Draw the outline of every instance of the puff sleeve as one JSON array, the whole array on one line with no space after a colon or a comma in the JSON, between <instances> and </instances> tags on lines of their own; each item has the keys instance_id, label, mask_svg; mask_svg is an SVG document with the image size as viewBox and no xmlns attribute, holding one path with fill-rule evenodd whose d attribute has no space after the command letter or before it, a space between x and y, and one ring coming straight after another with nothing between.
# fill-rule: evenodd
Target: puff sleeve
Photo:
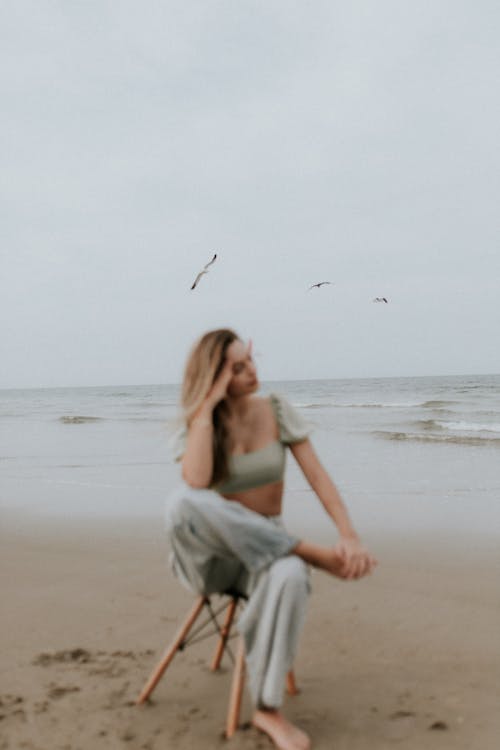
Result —
<instances>
[{"instance_id":1,"label":"puff sleeve","mask_svg":"<svg viewBox=\"0 0 500 750\"><path fill-rule=\"evenodd\" d=\"M173 458L175 462L179 462L182 458L185 450L187 438L187 427L183 424L174 432L170 440L170 451Z\"/></svg>"},{"instance_id":2,"label":"puff sleeve","mask_svg":"<svg viewBox=\"0 0 500 750\"><path fill-rule=\"evenodd\" d=\"M312 432L312 427L310 427L295 407L281 394L271 393L270 396L271 402L274 408L280 431L280 441L285 444L293 444L307 439Z\"/></svg>"}]
</instances>

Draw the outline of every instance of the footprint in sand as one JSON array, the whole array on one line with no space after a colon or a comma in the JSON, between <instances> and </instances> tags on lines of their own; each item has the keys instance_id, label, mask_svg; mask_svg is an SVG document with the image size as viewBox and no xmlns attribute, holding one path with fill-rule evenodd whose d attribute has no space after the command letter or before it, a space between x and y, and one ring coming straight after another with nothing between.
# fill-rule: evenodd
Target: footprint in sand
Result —
<instances>
[{"instance_id":1,"label":"footprint in sand","mask_svg":"<svg viewBox=\"0 0 500 750\"><path fill-rule=\"evenodd\" d=\"M427 728L430 730L445 731L449 729L449 727L446 722L439 720L437 721L436 721Z\"/></svg>"},{"instance_id":2,"label":"footprint in sand","mask_svg":"<svg viewBox=\"0 0 500 750\"><path fill-rule=\"evenodd\" d=\"M115 651L108 655L114 658L126 658L136 660L137 658L137 654L132 651L118 650Z\"/></svg>"},{"instance_id":3,"label":"footprint in sand","mask_svg":"<svg viewBox=\"0 0 500 750\"><path fill-rule=\"evenodd\" d=\"M64 650L52 653L43 653L39 654L34 658L32 663L37 666L49 666L56 663L86 663L92 661L92 656L90 652L82 648L76 648L69 650Z\"/></svg>"},{"instance_id":4,"label":"footprint in sand","mask_svg":"<svg viewBox=\"0 0 500 750\"><path fill-rule=\"evenodd\" d=\"M155 653L153 649L146 649L142 651L136 652L129 650L116 650L112 652L98 651L93 653L86 649L81 647L75 647L77 648L58 651L50 653L43 652L39 654L33 659L32 663L37 666L49 666L55 664L73 663L79 664L92 663L107 660L125 659L136 660L151 656Z\"/></svg>"},{"instance_id":5,"label":"footprint in sand","mask_svg":"<svg viewBox=\"0 0 500 750\"><path fill-rule=\"evenodd\" d=\"M127 671L126 667L122 667L115 663L109 663L99 667L97 667L89 671L89 674L95 676L101 676L113 678L117 678L123 676Z\"/></svg>"},{"instance_id":6,"label":"footprint in sand","mask_svg":"<svg viewBox=\"0 0 500 750\"><path fill-rule=\"evenodd\" d=\"M25 701L22 696L16 696L9 694L7 694L0 697L0 708L4 709L13 706L17 706Z\"/></svg>"},{"instance_id":7,"label":"footprint in sand","mask_svg":"<svg viewBox=\"0 0 500 750\"><path fill-rule=\"evenodd\" d=\"M135 739L135 735L130 729L126 729L120 736L120 739L125 742L129 742Z\"/></svg>"},{"instance_id":8,"label":"footprint in sand","mask_svg":"<svg viewBox=\"0 0 500 750\"><path fill-rule=\"evenodd\" d=\"M392 740L396 741L401 740L409 736L414 728L415 715L412 711L402 710L398 710L389 716L386 724L384 728L384 737L388 740Z\"/></svg>"},{"instance_id":9,"label":"footprint in sand","mask_svg":"<svg viewBox=\"0 0 500 750\"><path fill-rule=\"evenodd\" d=\"M398 710L389 716L390 720L395 720L403 718L412 717L416 715L411 711L402 710Z\"/></svg>"},{"instance_id":10,"label":"footprint in sand","mask_svg":"<svg viewBox=\"0 0 500 750\"><path fill-rule=\"evenodd\" d=\"M130 682L127 681L118 689L110 693L108 697L108 702L102 706L107 710L112 710L123 707L130 707L135 705L135 702L131 701L124 701L124 699L129 690Z\"/></svg>"},{"instance_id":11,"label":"footprint in sand","mask_svg":"<svg viewBox=\"0 0 500 750\"><path fill-rule=\"evenodd\" d=\"M19 719L20 718L26 721L26 713L22 705L24 702L24 697L8 694L6 694L0 697L0 720L3 720L15 717Z\"/></svg>"},{"instance_id":12,"label":"footprint in sand","mask_svg":"<svg viewBox=\"0 0 500 750\"><path fill-rule=\"evenodd\" d=\"M66 695L71 693L80 692L81 688L77 686L59 686L52 683L49 686L48 697L53 700L58 699Z\"/></svg>"},{"instance_id":13,"label":"footprint in sand","mask_svg":"<svg viewBox=\"0 0 500 750\"><path fill-rule=\"evenodd\" d=\"M34 712L37 714L44 713L48 711L50 707L50 705L49 701L39 701L34 704Z\"/></svg>"}]
</instances>

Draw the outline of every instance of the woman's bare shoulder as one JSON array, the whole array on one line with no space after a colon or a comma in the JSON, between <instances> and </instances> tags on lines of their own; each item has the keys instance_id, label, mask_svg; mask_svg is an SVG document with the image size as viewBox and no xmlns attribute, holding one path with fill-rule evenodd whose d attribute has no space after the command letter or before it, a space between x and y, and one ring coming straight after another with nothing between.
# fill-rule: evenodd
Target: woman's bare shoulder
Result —
<instances>
[{"instance_id":1,"label":"woman's bare shoulder","mask_svg":"<svg viewBox=\"0 0 500 750\"><path fill-rule=\"evenodd\" d=\"M254 417L260 424L268 424L270 427L274 427L276 423L276 417L275 410L273 407L272 401L270 396L254 396L252 400L253 401Z\"/></svg>"},{"instance_id":2,"label":"woman's bare shoulder","mask_svg":"<svg viewBox=\"0 0 500 750\"><path fill-rule=\"evenodd\" d=\"M259 396L257 395L252 397L253 407L255 411L264 412L268 412L272 409L271 396Z\"/></svg>"}]
</instances>

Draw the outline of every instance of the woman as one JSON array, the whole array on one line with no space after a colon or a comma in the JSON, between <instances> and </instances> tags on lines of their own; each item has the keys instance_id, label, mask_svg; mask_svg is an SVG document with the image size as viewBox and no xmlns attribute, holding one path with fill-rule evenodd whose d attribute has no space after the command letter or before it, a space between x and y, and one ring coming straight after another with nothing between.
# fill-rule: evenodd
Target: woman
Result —
<instances>
[{"instance_id":1,"label":"woman","mask_svg":"<svg viewBox=\"0 0 500 750\"><path fill-rule=\"evenodd\" d=\"M292 667L305 612L309 586L307 563L344 579L358 579L372 571L376 562L361 544L338 492L316 455L308 438L310 431L300 415L282 395L274 394L267 398L254 395L259 385L250 345L245 345L231 329L221 329L207 332L195 345L186 364L182 389L184 425L176 437L175 458L182 461L183 485L175 492L168 505L168 527L174 573L194 592L208 594L235 589L249 598L237 625L244 639L250 690L255 704L253 724L271 737L277 747L287 750L306 750L311 746L308 736L286 719L280 710L287 673ZM341 538L336 546L324 547L290 536L281 522L284 471L287 446L338 529Z\"/></svg>"}]
</instances>

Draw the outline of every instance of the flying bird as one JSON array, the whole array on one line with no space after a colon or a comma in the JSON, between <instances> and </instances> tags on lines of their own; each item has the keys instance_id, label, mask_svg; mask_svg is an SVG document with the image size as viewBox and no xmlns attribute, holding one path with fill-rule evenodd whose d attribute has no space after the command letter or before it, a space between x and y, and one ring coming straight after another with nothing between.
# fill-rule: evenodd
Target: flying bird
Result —
<instances>
[{"instance_id":1,"label":"flying bird","mask_svg":"<svg viewBox=\"0 0 500 750\"><path fill-rule=\"evenodd\" d=\"M313 288L319 288L323 285L331 285L332 283L333 282L326 281L322 282L321 282L311 285L308 290L310 290Z\"/></svg>"},{"instance_id":2,"label":"flying bird","mask_svg":"<svg viewBox=\"0 0 500 750\"><path fill-rule=\"evenodd\" d=\"M377 297L375 298L374 298L373 302L379 303L382 302L387 304L388 302L387 298L385 297Z\"/></svg>"},{"instance_id":3,"label":"flying bird","mask_svg":"<svg viewBox=\"0 0 500 750\"><path fill-rule=\"evenodd\" d=\"M215 253L211 261L205 265L202 271L198 273L198 274L194 282L191 287L191 291L192 289L193 291L199 282L202 276L208 273L208 269L215 261L217 257L217 253L216 255Z\"/></svg>"}]
</instances>

